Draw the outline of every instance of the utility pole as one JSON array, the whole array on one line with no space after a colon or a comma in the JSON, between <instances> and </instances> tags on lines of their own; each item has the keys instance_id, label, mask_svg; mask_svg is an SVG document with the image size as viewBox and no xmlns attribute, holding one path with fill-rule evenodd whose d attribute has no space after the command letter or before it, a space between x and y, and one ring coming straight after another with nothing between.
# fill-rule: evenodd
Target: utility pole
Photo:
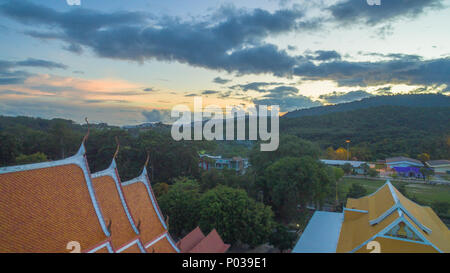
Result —
<instances>
[{"instance_id":1,"label":"utility pole","mask_svg":"<svg viewBox=\"0 0 450 273\"><path fill-rule=\"evenodd\" d=\"M347 146L347 162L349 159L349 146L350 140L346 140Z\"/></svg>"}]
</instances>

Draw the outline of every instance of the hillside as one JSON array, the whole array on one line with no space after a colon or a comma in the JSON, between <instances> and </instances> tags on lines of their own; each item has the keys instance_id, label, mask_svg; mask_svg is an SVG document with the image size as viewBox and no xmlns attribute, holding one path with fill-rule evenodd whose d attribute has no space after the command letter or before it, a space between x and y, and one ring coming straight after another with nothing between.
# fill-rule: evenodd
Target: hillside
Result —
<instances>
[{"instance_id":1,"label":"hillside","mask_svg":"<svg viewBox=\"0 0 450 273\"><path fill-rule=\"evenodd\" d=\"M282 117L285 118L293 118L305 116L313 116L339 112L343 112L352 110L363 109L380 106L397 106L420 107L450 107L450 96L447 96L439 94L415 94L413 95L403 95L383 96L379 96L368 98L358 101L333 105L316 107L289 112Z\"/></svg>"},{"instance_id":2,"label":"hillside","mask_svg":"<svg viewBox=\"0 0 450 273\"><path fill-rule=\"evenodd\" d=\"M280 134L292 134L308 140L316 142L324 149L331 146L335 149L346 146L345 140L351 140L351 154L362 160L370 160L381 159L391 156L406 155L414 158L421 153L428 153L434 159L450 158L450 107L432 107L381 106L336 113L283 119L280 123Z\"/></svg>"}]
</instances>

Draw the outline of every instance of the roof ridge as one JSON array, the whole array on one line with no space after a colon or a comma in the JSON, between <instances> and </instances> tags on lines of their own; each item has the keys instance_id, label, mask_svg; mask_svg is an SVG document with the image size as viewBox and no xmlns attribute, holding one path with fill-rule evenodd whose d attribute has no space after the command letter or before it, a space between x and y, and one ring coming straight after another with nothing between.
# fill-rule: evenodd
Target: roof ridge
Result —
<instances>
[{"instance_id":1,"label":"roof ridge","mask_svg":"<svg viewBox=\"0 0 450 273\"><path fill-rule=\"evenodd\" d=\"M162 216L162 212L160 209L155 196L154 196L150 181L147 174L147 170L145 166L144 166L143 170L140 176L130 180L122 183L123 186L128 186L140 182L144 184L147 190L147 192L149 196L153 207L161 223L166 230L168 229L165 221Z\"/></svg>"},{"instance_id":2,"label":"roof ridge","mask_svg":"<svg viewBox=\"0 0 450 273\"><path fill-rule=\"evenodd\" d=\"M432 230L424 225L416 218L413 215L409 210L407 210L398 197L397 192L396 194L396 189L388 179L385 185L388 185L391 194L394 200L395 204L387 210L381 215L377 218L368 222L372 225L374 225L379 223L385 219L394 212L397 211L399 212L399 217L403 217L402 213L406 214L415 224L425 232L429 235L432 231ZM414 204L416 205L420 207L422 207L421 206L415 203Z\"/></svg>"},{"instance_id":3,"label":"roof ridge","mask_svg":"<svg viewBox=\"0 0 450 273\"><path fill-rule=\"evenodd\" d=\"M53 161L49 161L37 163L18 165L14 166L2 167L0 169L0 174L12 173L15 172L33 170L53 167L72 164L75 164L80 166L80 159L85 156L86 151L84 145L84 143L82 143L76 154L67 158Z\"/></svg>"},{"instance_id":4,"label":"roof ridge","mask_svg":"<svg viewBox=\"0 0 450 273\"><path fill-rule=\"evenodd\" d=\"M120 177L117 170L117 165L114 157L112 161L108 168L102 171L95 173L90 176L93 178L97 178L105 176L110 176L113 180L123 208L125 212L129 222L131 225L134 232L139 236L140 232L136 226L133 218L129 210L128 205L125 198L122 190L120 181Z\"/></svg>"}]
</instances>

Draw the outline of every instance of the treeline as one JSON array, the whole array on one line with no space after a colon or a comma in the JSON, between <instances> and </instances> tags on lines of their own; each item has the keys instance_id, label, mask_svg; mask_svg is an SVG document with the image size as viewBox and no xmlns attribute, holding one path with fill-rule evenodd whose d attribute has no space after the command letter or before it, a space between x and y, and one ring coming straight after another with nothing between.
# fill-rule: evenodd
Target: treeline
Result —
<instances>
[{"instance_id":1,"label":"treeline","mask_svg":"<svg viewBox=\"0 0 450 273\"><path fill-rule=\"evenodd\" d=\"M291 134L318 143L323 151L330 147L336 150L341 147L346 148L345 140L350 140L350 150L353 159L362 160L373 160L396 156L405 156L417 158L419 154L426 153L430 155L431 159L450 159L450 107L421 108L417 107L383 106L317 116L308 116L297 118L282 118L280 125L281 134Z\"/></svg>"},{"instance_id":2,"label":"treeline","mask_svg":"<svg viewBox=\"0 0 450 273\"><path fill-rule=\"evenodd\" d=\"M170 136L170 132L148 130L140 132L127 131L118 127L108 126L104 124L91 124L89 137L86 143L87 155L91 172L101 171L109 166L117 146L115 138L119 138L120 148L117 159L119 171L122 180L130 179L140 174L149 151L150 157L149 174L154 181L170 181L179 176L199 177L198 162L198 150L209 149L215 142L194 142L174 141ZM74 155L80 147L83 138L87 132L87 126L76 124L72 121L60 119L47 120L35 118L21 117L0 117L0 166L7 166L62 159Z\"/></svg>"}]
</instances>

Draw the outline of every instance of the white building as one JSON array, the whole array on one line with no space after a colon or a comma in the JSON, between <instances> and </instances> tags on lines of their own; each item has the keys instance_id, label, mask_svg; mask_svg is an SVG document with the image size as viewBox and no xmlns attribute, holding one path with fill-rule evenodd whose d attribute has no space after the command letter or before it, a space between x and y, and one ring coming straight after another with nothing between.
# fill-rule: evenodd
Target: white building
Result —
<instances>
[{"instance_id":1,"label":"white building","mask_svg":"<svg viewBox=\"0 0 450 273\"><path fill-rule=\"evenodd\" d=\"M427 161L426 164L429 167L433 169L436 174L450 174L450 160L434 160L430 161Z\"/></svg>"}]
</instances>

